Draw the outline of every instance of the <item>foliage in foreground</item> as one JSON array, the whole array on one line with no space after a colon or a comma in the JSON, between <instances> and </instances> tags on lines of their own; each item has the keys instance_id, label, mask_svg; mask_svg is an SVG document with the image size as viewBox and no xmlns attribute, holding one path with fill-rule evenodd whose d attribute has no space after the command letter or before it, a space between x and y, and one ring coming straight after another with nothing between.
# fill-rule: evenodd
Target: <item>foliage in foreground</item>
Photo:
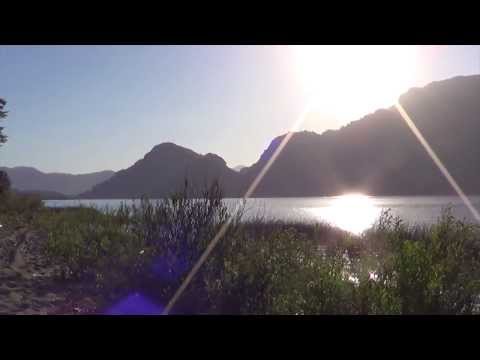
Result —
<instances>
[{"instance_id":1,"label":"foliage in foreground","mask_svg":"<svg viewBox=\"0 0 480 360\"><path fill-rule=\"evenodd\" d=\"M385 212L372 229L359 236L353 236L324 224L299 224L265 220L241 221L241 213L233 219L225 235L175 306L175 312L205 313L255 314L475 314L480 290L480 231L478 226L455 219L447 209L437 223L430 226L411 226ZM221 191L215 185L200 194L187 189L167 199L154 202L144 199L133 207L121 206L118 210L82 208L58 211L43 209L37 219L38 225L47 232L46 254L62 268L60 276L94 284L109 297L116 298L133 290L143 292L162 305L168 301L209 242L229 216L229 210L222 201Z\"/></svg>"},{"instance_id":2,"label":"foliage in foreground","mask_svg":"<svg viewBox=\"0 0 480 360\"><path fill-rule=\"evenodd\" d=\"M28 195L22 195L12 191L5 191L0 193L0 224L13 230L13 229L31 224L38 213L43 208L43 204L39 197Z\"/></svg>"}]
</instances>

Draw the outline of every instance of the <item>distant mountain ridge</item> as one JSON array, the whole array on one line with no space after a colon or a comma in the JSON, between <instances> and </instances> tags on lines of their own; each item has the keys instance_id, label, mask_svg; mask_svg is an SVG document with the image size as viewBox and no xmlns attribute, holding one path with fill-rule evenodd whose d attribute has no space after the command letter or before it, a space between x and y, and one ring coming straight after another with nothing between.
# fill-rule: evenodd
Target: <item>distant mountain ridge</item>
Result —
<instances>
[{"instance_id":1,"label":"distant mountain ridge","mask_svg":"<svg viewBox=\"0 0 480 360\"><path fill-rule=\"evenodd\" d=\"M214 154L201 155L191 150L172 143L163 143L156 146L140 160L129 168L119 171L111 178L95 186L92 190L80 195L84 198L136 198L145 195L153 197L165 197L176 191L181 190L186 178L191 186L201 189L215 180L219 181L225 194L232 196L240 196L241 180L236 172L228 167L222 158Z\"/></svg>"},{"instance_id":2,"label":"distant mountain ridge","mask_svg":"<svg viewBox=\"0 0 480 360\"><path fill-rule=\"evenodd\" d=\"M330 130L320 135L312 132L299 132L294 134L263 179L252 196L313 196L332 195L355 191L376 195L445 195L455 193L395 108L378 110L337 130ZM432 83L423 88L413 88L400 97L400 102L434 150L465 191L471 194L480 194L480 144L478 140L480 132L480 75L458 77ZM250 183L259 173L285 135L274 139L256 163L241 172L246 183Z\"/></svg>"},{"instance_id":3,"label":"distant mountain ridge","mask_svg":"<svg viewBox=\"0 0 480 360\"><path fill-rule=\"evenodd\" d=\"M21 195L31 195L39 197L42 200L66 200L70 198L69 196L53 191L47 191L31 190L25 191L13 190L17 193Z\"/></svg>"},{"instance_id":4,"label":"distant mountain ridge","mask_svg":"<svg viewBox=\"0 0 480 360\"><path fill-rule=\"evenodd\" d=\"M361 192L373 195L449 195L455 193L395 108L378 110L337 130L329 130L321 134L307 131L294 133L253 194L254 197L291 197L336 195L347 192ZM457 77L432 83L422 88L412 88L400 97L400 102L423 135L465 192L469 194L480 194L480 82L480 75ZM136 198L140 196L163 197L182 187L186 178L194 187L202 187L215 179L219 180L226 197L242 196L252 182L259 174L286 134L273 139L254 165L235 170L228 167L222 158L214 154L201 155L191 150L172 143L159 144L129 168L119 171L92 185L81 194L81 198ZM46 189L61 192L58 188Z\"/></svg>"},{"instance_id":5,"label":"distant mountain ridge","mask_svg":"<svg viewBox=\"0 0 480 360\"><path fill-rule=\"evenodd\" d=\"M12 184L12 188L22 191L45 192L59 193L64 195L73 196L84 192L90 189L95 185L106 180L116 173L110 170L91 173L74 175L65 173L45 173L32 167L19 167L0 167L0 171L5 171L8 175Z\"/></svg>"}]
</instances>

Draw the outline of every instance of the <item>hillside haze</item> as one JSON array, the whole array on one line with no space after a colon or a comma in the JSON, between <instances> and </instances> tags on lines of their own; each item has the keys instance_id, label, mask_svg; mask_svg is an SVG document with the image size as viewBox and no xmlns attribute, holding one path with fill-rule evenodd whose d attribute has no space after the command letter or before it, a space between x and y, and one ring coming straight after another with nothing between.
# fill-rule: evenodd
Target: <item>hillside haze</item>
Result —
<instances>
[{"instance_id":1,"label":"hillside haze","mask_svg":"<svg viewBox=\"0 0 480 360\"><path fill-rule=\"evenodd\" d=\"M52 194L57 193L56 196L67 195L71 196L80 194L90 189L95 185L104 181L113 176L114 171L103 171L77 175L62 173L45 173L32 167L0 167L0 171L5 171L9 177L13 188L25 192L36 192L46 194Z\"/></svg>"}]
</instances>

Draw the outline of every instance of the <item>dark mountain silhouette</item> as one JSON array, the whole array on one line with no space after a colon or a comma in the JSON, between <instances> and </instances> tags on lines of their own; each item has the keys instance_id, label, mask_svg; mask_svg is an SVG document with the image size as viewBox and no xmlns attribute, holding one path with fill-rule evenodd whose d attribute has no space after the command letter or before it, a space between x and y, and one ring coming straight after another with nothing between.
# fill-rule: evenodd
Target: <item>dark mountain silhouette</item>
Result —
<instances>
[{"instance_id":1,"label":"dark mountain silhouette","mask_svg":"<svg viewBox=\"0 0 480 360\"><path fill-rule=\"evenodd\" d=\"M44 173L32 167L0 167L0 170L5 171L8 175L12 184L12 188L22 191L49 192L54 192L66 195L76 195L84 192L90 189L95 185L106 180L115 174L113 171L105 171L75 175L63 173Z\"/></svg>"},{"instance_id":2,"label":"dark mountain silhouette","mask_svg":"<svg viewBox=\"0 0 480 360\"><path fill-rule=\"evenodd\" d=\"M31 195L39 197L42 200L65 200L71 198L68 196L57 192L51 191L40 191L34 190L22 191L16 190L14 189L15 192L21 195Z\"/></svg>"},{"instance_id":3,"label":"dark mountain silhouette","mask_svg":"<svg viewBox=\"0 0 480 360\"><path fill-rule=\"evenodd\" d=\"M253 196L300 196L331 195L346 192L357 191L378 195L422 195L453 194L452 189L394 107L377 111L336 131L328 131L320 135L310 132L295 133L254 193ZM423 88L415 88L400 97L400 102L431 146L466 193L480 194L480 76L469 76L434 82ZM282 136L275 138L256 163L241 172L248 184L254 179L281 141Z\"/></svg>"},{"instance_id":4,"label":"dark mountain silhouette","mask_svg":"<svg viewBox=\"0 0 480 360\"><path fill-rule=\"evenodd\" d=\"M214 180L218 180L225 194L229 196L236 196L240 195L241 179L236 172L228 167L223 159L216 155L212 154L201 155L183 147L170 143L163 143L156 146L140 160L130 167L117 172L113 177L102 183L97 185L90 191L82 194L82 198L134 198L144 195L155 197L165 197L176 191L181 190L184 185L184 180L187 179L192 187L200 189L209 184Z\"/></svg>"},{"instance_id":5,"label":"dark mountain silhouette","mask_svg":"<svg viewBox=\"0 0 480 360\"><path fill-rule=\"evenodd\" d=\"M453 194L452 189L395 108L379 110L347 125L338 130L330 130L320 134L305 131L294 134L253 194L258 197L276 197L332 195L356 191L376 195L430 195ZM423 88L413 88L400 97L400 101L426 139L464 190L471 194L480 194L480 75L456 77L448 80L434 82ZM224 160L213 154L202 155L171 143L160 144L130 168L121 171L82 196L96 198L130 198L145 194L156 197L162 197L181 187L185 176L198 185L219 177L226 196L238 196L243 194L271 156L285 135L274 139L256 163L237 172L227 167Z\"/></svg>"}]
</instances>

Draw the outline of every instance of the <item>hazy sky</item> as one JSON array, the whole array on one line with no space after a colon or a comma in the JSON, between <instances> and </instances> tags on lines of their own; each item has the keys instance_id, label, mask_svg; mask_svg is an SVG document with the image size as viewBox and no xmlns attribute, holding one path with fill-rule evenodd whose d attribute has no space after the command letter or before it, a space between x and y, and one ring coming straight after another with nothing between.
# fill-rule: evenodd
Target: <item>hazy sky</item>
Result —
<instances>
[{"instance_id":1,"label":"hazy sky","mask_svg":"<svg viewBox=\"0 0 480 360\"><path fill-rule=\"evenodd\" d=\"M41 170L80 173L109 169L116 170L128 167L159 143L169 141L203 154L210 152L220 155L231 166L242 164L249 165L257 160L272 138L288 131L308 103L304 81L299 74L299 64L293 48L284 46L10 46L0 46L0 97L6 98L9 116L3 125L10 140L0 149L0 166L34 166ZM474 46L418 47L414 75L407 86L422 86L430 82L455 76L479 73L480 67L479 47ZM328 128L337 128L359 118L361 114L352 118L339 118L318 114L308 117L301 128L321 133ZM330 81L348 73L349 62L356 59L355 52L348 50L345 57L348 62L330 62ZM348 108L353 99L351 94L342 98L342 107ZM376 84L361 84L367 88ZM319 58L315 64L322 65ZM375 52L371 59L378 58Z\"/></svg>"}]
</instances>

